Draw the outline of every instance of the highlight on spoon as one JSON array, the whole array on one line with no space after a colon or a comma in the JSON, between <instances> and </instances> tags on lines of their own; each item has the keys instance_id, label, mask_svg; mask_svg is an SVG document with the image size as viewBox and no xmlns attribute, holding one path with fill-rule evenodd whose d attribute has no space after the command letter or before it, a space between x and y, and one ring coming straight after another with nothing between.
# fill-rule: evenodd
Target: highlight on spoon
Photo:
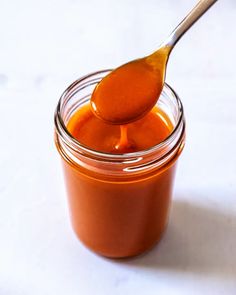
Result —
<instances>
[{"instance_id":1,"label":"highlight on spoon","mask_svg":"<svg viewBox=\"0 0 236 295\"><path fill-rule=\"evenodd\" d=\"M130 62L119 67L103 78L99 84L95 88L91 98L91 106L93 111L97 117L110 124L123 125L134 121L142 117L152 109L160 95L163 88L165 71L165 65L158 68L154 67L150 61L146 58L142 58Z\"/></svg>"}]
</instances>

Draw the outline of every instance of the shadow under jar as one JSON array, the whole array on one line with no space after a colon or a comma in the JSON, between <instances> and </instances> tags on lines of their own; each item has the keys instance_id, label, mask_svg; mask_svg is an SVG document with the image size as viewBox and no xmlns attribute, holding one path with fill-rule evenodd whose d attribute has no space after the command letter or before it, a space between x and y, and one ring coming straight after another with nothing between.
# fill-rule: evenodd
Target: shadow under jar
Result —
<instances>
[{"instance_id":1,"label":"shadow under jar","mask_svg":"<svg viewBox=\"0 0 236 295\"><path fill-rule=\"evenodd\" d=\"M99 254L109 257L118 258L137 255L153 247L160 239L167 225L176 166L176 162L184 146L185 134L185 124L182 103L171 87L165 84L163 91L157 103L157 107L167 116L173 126L173 130L165 140L149 149L137 152L122 154L112 154L96 151L82 144L71 135L66 127L71 117L80 108L89 102L93 90L96 85L111 70L105 70L88 75L76 81L66 89L59 101L55 114L55 142L62 159L64 173L73 228L79 239L88 247Z\"/></svg>"}]
</instances>

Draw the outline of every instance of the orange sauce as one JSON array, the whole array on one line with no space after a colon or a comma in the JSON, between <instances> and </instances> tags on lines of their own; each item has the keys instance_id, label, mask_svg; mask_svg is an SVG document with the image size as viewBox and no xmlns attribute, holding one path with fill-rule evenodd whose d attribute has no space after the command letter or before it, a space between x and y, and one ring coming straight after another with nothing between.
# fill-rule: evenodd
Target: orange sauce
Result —
<instances>
[{"instance_id":1,"label":"orange sauce","mask_svg":"<svg viewBox=\"0 0 236 295\"><path fill-rule=\"evenodd\" d=\"M114 258L134 256L146 251L155 245L161 238L167 224L175 173L175 159L160 170L146 176L141 173L133 178L120 179L109 175L102 177L98 174L91 173L91 171L85 171L74 165L64 157L63 165L71 218L72 224L77 237L88 247L97 253L105 256Z\"/></svg>"},{"instance_id":2,"label":"orange sauce","mask_svg":"<svg viewBox=\"0 0 236 295\"><path fill-rule=\"evenodd\" d=\"M102 176L78 166L64 159L63 163L73 227L80 240L93 251L108 257L124 257L136 255L152 247L161 237L166 226L170 204L175 166L173 161L159 171L155 171L146 175L139 173L135 176L122 178L110 175ZM116 125L110 125L97 118L91 110L89 104L76 111L67 124L67 128L71 135L84 145L101 152L117 153L116 144L120 144L119 151L123 148L125 152L134 152L150 148L162 141L169 135L173 127L167 116L156 107L143 118L125 126L126 130L120 135L120 127ZM127 147L127 133L129 145ZM103 165L97 163L98 167Z\"/></svg>"},{"instance_id":3,"label":"orange sauce","mask_svg":"<svg viewBox=\"0 0 236 295\"><path fill-rule=\"evenodd\" d=\"M122 125L135 121L148 113L156 103L162 91L164 85L166 65L171 48L167 46L160 49L149 56L129 62L119 67L114 70L100 81L93 92L91 99L91 106L96 116L108 123Z\"/></svg>"},{"instance_id":4,"label":"orange sauce","mask_svg":"<svg viewBox=\"0 0 236 295\"><path fill-rule=\"evenodd\" d=\"M150 248L159 240L166 226L170 204L177 155L166 163L155 169L146 171L142 170L131 175L127 173L120 175L109 173L110 170L101 173L83 162L89 159L80 160L82 165L69 160L62 153L64 168L73 227L80 240L97 253L110 257L124 257L136 255ZM130 62L118 68L102 79L93 92L91 99L91 105L86 105L74 113L67 124L67 128L71 135L83 145L97 151L114 154L132 153L149 149L166 139L173 129L171 122L165 114L155 106L163 87L165 75L165 67L168 57L168 51L164 50L145 58ZM94 160L93 167L102 169L104 164L99 160ZM156 160L155 156L152 160Z\"/></svg>"}]
</instances>

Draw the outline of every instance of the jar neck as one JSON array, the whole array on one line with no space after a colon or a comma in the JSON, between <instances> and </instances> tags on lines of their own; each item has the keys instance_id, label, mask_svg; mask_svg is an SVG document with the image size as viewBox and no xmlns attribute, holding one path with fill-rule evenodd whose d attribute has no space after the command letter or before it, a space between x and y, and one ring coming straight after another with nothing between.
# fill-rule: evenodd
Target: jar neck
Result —
<instances>
[{"instance_id":1,"label":"jar neck","mask_svg":"<svg viewBox=\"0 0 236 295\"><path fill-rule=\"evenodd\" d=\"M93 172L94 174L114 176L114 177L133 176L140 174L149 173L157 169L161 170L168 165L176 161L184 146L185 140L185 123L183 121L174 137L169 140L169 144L165 143L156 150L150 151L147 150L145 154L137 153L118 155L113 155L109 154L100 156L101 155L95 155L73 147L73 146L55 132L55 139L56 145L63 159L73 166L81 170Z\"/></svg>"},{"instance_id":2,"label":"jar neck","mask_svg":"<svg viewBox=\"0 0 236 295\"><path fill-rule=\"evenodd\" d=\"M81 170L91 171L96 174L108 175L118 177L137 175L137 174L150 172L153 170L160 169L178 157L184 145L185 131L185 123L182 104L176 93L166 83L162 94L163 98L159 103L163 103L163 108L169 99L172 104L165 106L169 112L168 116L172 118L174 128L170 135L164 141L149 149L137 152L122 154L113 154L96 151L85 146L76 140L68 131L66 127L68 121L74 112L83 104L88 102L93 89L96 85L109 71L101 71L82 78L74 82L62 95L57 107L55 114L55 141L58 149L62 157L71 165L75 166Z\"/></svg>"}]
</instances>

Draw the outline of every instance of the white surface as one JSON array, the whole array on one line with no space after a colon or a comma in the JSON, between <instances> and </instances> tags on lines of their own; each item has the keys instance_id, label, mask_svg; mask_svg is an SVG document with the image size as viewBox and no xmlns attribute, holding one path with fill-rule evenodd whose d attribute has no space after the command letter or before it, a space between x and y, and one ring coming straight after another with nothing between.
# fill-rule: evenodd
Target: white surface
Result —
<instances>
[{"instance_id":1,"label":"white surface","mask_svg":"<svg viewBox=\"0 0 236 295\"><path fill-rule=\"evenodd\" d=\"M136 1L94 0L28 1L0 0L0 114L1 134L0 157L1 172L0 181L0 295L44 295L48 294L91 295L143 294L147 295L190 294L236 294L236 94L235 53L236 49L235 26L236 0L219 1L195 27L183 38L174 51L169 62L167 80L178 92L184 103L187 121L187 144L179 163L170 224L166 234L160 244L148 254L128 261L111 261L95 255L82 246L72 232L69 221L59 157L53 143L53 113L60 94L74 80L82 75L98 69L114 67L133 58L142 56L154 50L195 1L158 0Z\"/></svg>"}]
</instances>

